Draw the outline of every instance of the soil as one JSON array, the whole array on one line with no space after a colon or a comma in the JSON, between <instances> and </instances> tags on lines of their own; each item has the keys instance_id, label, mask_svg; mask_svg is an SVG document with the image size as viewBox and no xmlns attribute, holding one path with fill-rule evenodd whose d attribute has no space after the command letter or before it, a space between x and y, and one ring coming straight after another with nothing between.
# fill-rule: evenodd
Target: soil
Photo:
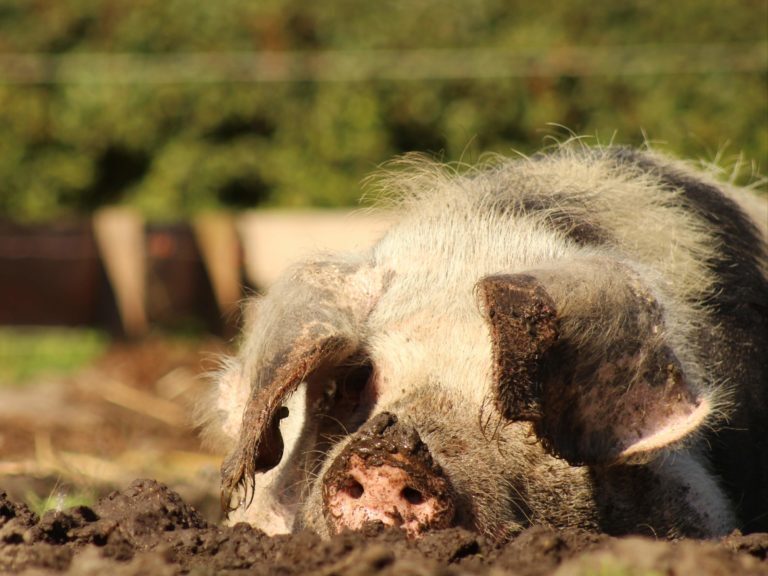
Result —
<instances>
[{"instance_id":1,"label":"soil","mask_svg":"<svg viewBox=\"0 0 768 576\"><path fill-rule=\"evenodd\" d=\"M136 480L125 490L113 492L91 507L78 507L63 511L48 510L40 519L24 505L12 502L5 494L0 495L0 571L25 574L110 574L114 575L237 574L327 575L518 574L522 576L588 574L712 574L733 575L768 574L768 534L741 535L737 533L717 542L688 540L672 543L634 537L620 539L573 530L559 531L541 526L531 527L506 545L492 546L473 533L460 529L437 530L417 539L408 539L403 532L374 525L362 532L346 532L326 542L310 532L272 538L246 524L224 527L208 522L175 492L154 480Z\"/></svg>"},{"instance_id":2,"label":"soil","mask_svg":"<svg viewBox=\"0 0 768 576\"><path fill-rule=\"evenodd\" d=\"M684 540L672 542L636 537L617 538L576 530L561 530L535 525L505 544L492 544L476 534L458 528L434 530L415 540L400 531L369 524L360 532L346 532L326 541L309 532L271 537L247 525L224 526L219 523L217 466L221 455L201 453L194 430L183 417L190 402L203 391L199 374L214 366L199 359L200 342L183 345L157 340L131 346L117 346L96 364L75 375L14 391L0 398L0 511L0 574L171 575L179 574L382 575L470 574L643 576L700 574L725 575L768 575L768 534L734 534L716 541ZM74 492L85 487L96 497L90 505L50 510L37 516L24 502L30 490L43 493ZM210 342L201 347L211 352L225 348L221 343ZM145 472L155 479L130 480ZM139 452L139 464L130 455Z\"/></svg>"}]
</instances>

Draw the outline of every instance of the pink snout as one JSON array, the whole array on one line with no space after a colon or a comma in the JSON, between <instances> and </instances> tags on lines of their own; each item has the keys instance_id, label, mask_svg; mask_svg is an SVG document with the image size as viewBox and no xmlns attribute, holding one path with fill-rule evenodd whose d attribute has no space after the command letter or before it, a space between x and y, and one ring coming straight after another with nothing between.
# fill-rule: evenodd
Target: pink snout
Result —
<instances>
[{"instance_id":1,"label":"pink snout","mask_svg":"<svg viewBox=\"0 0 768 576\"><path fill-rule=\"evenodd\" d=\"M415 431L399 424L393 415L385 414L375 419L359 439L351 444L336 460L324 477L323 497L325 517L332 532L338 533L345 529L360 530L366 523L378 522L405 530L409 536L417 536L427 530L452 526L455 514L454 496L450 484Z\"/></svg>"},{"instance_id":2,"label":"pink snout","mask_svg":"<svg viewBox=\"0 0 768 576\"><path fill-rule=\"evenodd\" d=\"M446 506L445 500L425 490L415 487L412 479L404 469L389 464L367 467L359 456L352 456L350 460L347 480L329 492L326 507L337 532L345 528L355 530L361 529L365 523L379 521L386 525L403 528L410 536L416 536L428 528L447 527L452 519L452 506Z\"/></svg>"}]
</instances>

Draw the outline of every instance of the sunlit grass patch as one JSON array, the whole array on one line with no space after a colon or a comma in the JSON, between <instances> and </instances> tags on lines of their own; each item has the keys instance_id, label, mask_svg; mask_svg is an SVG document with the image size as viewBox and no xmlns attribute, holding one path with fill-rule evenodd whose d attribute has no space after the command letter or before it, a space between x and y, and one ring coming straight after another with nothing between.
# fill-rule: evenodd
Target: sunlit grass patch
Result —
<instances>
[{"instance_id":1,"label":"sunlit grass patch","mask_svg":"<svg viewBox=\"0 0 768 576\"><path fill-rule=\"evenodd\" d=\"M64 374L69 373L89 363L105 351L109 341L108 335L101 331L89 328L13 327L0 327L0 384L18 384L44 374Z\"/></svg>"},{"instance_id":2,"label":"sunlit grass patch","mask_svg":"<svg viewBox=\"0 0 768 576\"><path fill-rule=\"evenodd\" d=\"M46 512L50 510L55 510L59 511L80 506L90 506L94 504L95 498L90 492L76 492L70 493L55 491L46 496L40 496L32 492L27 492L25 496L25 500L30 509L37 514L41 516Z\"/></svg>"}]
</instances>

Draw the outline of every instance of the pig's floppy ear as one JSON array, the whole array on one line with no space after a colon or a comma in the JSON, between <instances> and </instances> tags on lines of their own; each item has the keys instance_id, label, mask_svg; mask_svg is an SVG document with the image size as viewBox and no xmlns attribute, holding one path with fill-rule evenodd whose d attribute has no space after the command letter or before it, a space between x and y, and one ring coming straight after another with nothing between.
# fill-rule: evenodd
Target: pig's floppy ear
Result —
<instances>
[{"instance_id":1,"label":"pig's floppy ear","mask_svg":"<svg viewBox=\"0 0 768 576\"><path fill-rule=\"evenodd\" d=\"M693 388L672 348L667 344L662 308L634 272L617 262L595 259L558 268L537 270L524 274L490 276L478 282L477 293L491 332L496 403L502 414L512 421L530 421L546 449L574 464L605 465L620 462L643 462L662 449L680 442L701 427L711 410L710 400Z\"/></svg>"},{"instance_id":2,"label":"pig's floppy ear","mask_svg":"<svg viewBox=\"0 0 768 576\"><path fill-rule=\"evenodd\" d=\"M308 381L351 356L360 346L360 322L370 311L374 297L369 292L371 288L380 289L381 285L368 278L358 283L359 266L334 262L314 262L295 268L273 287L261 303L253 325L245 327L249 337L243 344L241 353L251 385L250 395L244 409L240 433L235 448L222 465L222 508L229 509L232 492L240 485L245 485L247 493L248 482L256 473L268 471L280 463L284 447L279 424L288 412L283 405L303 381Z\"/></svg>"}]
</instances>

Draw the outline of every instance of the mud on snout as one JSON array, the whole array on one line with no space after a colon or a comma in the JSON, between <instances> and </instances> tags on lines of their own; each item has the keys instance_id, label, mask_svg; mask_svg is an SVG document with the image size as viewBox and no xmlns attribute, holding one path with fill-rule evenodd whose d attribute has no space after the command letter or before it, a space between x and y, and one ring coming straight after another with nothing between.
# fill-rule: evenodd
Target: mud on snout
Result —
<instances>
[{"instance_id":1,"label":"mud on snout","mask_svg":"<svg viewBox=\"0 0 768 576\"><path fill-rule=\"evenodd\" d=\"M404 529L409 536L416 537L428 530L450 527L454 524L456 515L454 490L415 429L399 421L394 414L384 412L371 419L333 462L323 478L322 494L324 518L331 533L338 533L346 529L359 530L369 523L379 523Z\"/></svg>"}]
</instances>

